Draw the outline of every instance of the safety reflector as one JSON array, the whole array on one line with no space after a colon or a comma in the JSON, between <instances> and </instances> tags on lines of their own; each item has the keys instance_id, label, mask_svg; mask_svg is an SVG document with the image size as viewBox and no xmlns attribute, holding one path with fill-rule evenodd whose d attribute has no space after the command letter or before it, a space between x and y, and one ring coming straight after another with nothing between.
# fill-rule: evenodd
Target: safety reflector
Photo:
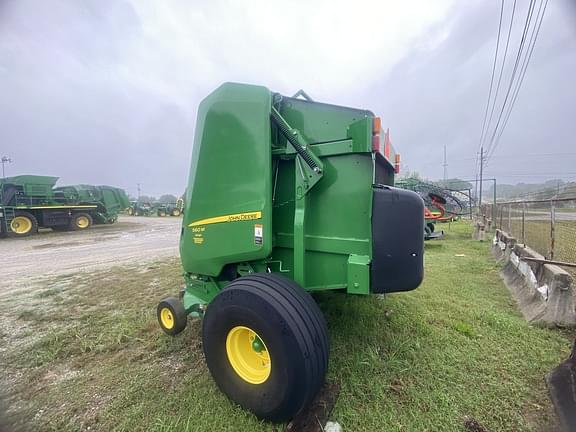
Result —
<instances>
[{"instance_id":1,"label":"safety reflector","mask_svg":"<svg viewBox=\"0 0 576 432\"><path fill-rule=\"evenodd\" d=\"M372 148L373 152L380 152L380 135L378 134L372 136Z\"/></svg>"},{"instance_id":2,"label":"safety reflector","mask_svg":"<svg viewBox=\"0 0 576 432\"><path fill-rule=\"evenodd\" d=\"M379 117L374 117L373 120L373 127L372 131L373 135L380 134L381 128L381 118Z\"/></svg>"}]
</instances>

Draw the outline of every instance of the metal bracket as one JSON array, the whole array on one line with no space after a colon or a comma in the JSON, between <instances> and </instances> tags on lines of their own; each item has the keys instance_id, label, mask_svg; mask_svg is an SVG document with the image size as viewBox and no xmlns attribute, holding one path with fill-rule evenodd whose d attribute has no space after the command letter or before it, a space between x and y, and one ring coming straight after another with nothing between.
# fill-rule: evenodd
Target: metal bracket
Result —
<instances>
[{"instance_id":1,"label":"metal bracket","mask_svg":"<svg viewBox=\"0 0 576 432\"><path fill-rule=\"evenodd\" d=\"M348 259L347 268L347 292L351 294L370 294L370 257L362 255L350 255Z\"/></svg>"},{"instance_id":2,"label":"metal bracket","mask_svg":"<svg viewBox=\"0 0 576 432\"><path fill-rule=\"evenodd\" d=\"M297 129L292 128L289 123L285 120L275 108L271 106L271 116L281 132L297 153L295 160L296 166L296 198L300 199L323 177L323 164L320 159L314 153L308 143Z\"/></svg>"},{"instance_id":3,"label":"metal bracket","mask_svg":"<svg viewBox=\"0 0 576 432\"><path fill-rule=\"evenodd\" d=\"M306 100L312 102L313 102L313 100L303 89L299 89L292 97L293 98L297 98L301 96Z\"/></svg>"},{"instance_id":4,"label":"metal bracket","mask_svg":"<svg viewBox=\"0 0 576 432\"><path fill-rule=\"evenodd\" d=\"M311 149L311 147L299 131L291 126L280 114L277 109L271 106L271 116L272 120L294 149L297 154L294 160L295 166L295 201L293 249L294 257L294 267L293 276L295 281L302 286L306 287L305 274L305 254L306 250L305 239L305 227L306 205L309 196L308 193L320 180L323 176L323 172L324 166L320 159Z\"/></svg>"},{"instance_id":5,"label":"metal bracket","mask_svg":"<svg viewBox=\"0 0 576 432\"><path fill-rule=\"evenodd\" d=\"M256 272L254 268L249 264L247 263L237 264L237 272L240 276L244 276L255 273Z\"/></svg>"}]
</instances>

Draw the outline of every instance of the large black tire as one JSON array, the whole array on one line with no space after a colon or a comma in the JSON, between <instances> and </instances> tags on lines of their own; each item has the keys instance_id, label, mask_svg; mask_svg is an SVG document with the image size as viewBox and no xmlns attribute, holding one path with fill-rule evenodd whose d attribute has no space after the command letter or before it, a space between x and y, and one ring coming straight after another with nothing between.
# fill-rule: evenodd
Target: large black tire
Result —
<instances>
[{"instance_id":1,"label":"large black tire","mask_svg":"<svg viewBox=\"0 0 576 432\"><path fill-rule=\"evenodd\" d=\"M181 301L174 297L169 297L162 300L157 307L157 319L162 330L169 335L174 336L182 332L185 328L187 324L187 315L184 307Z\"/></svg>"},{"instance_id":2,"label":"large black tire","mask_svg":"<svg viewBox=\"0 0 576 432\"><path fill-rule=\"evenodd\" d=\"M93 224L93 220L91 215L87 213L75 213L70 220L69 226L69 230L74 231L79 231L87 229Z\"/></svg>"},{"instance_id":3,"label":"large black tire","mask_svg":"<svg viewBox=\"0 0 576 432\"><path fill-rule=\"evenodd\" d=\"M429 222L428 221L427 226L432 234L433 232L434 234L435 228L435 224L431 222Z\"/></svg>"},{"instance_id":4,"label":"large black tire","mask_svg":"<svg viewBox=\"0 0 576 432\"><path fill-rule=\"evenodd\" d=\"M9 237L27 237L38 232L38 224L37 220L34 215L28 212L22 211L16 211L14 219L11 222L8 233L7 233Z\"/></svg>"},{"instance_id":5,"label":"large black tire","mask_svg":"<svg viewBox=\"0 0 576 432\"><path fill-rule=\"evenodd\" d=\"M209 305L204 316L202 332L204 353L208 367L217 385L228 397L260 418L271 421L284 421L290 419L311 402L320 389L324 381L328 363L329 345L327 326L321 311L310 295L294 282L277 274L254 274L236 279L217 295ZM235 336L244 329L251 330L260 344L251 343L250 348L265 359L258 366L264 375L242 375L242 361L238 362L238 353L243 353L240 336ZM247 354L241 354L247 358L252 356L249 349Z\"/></svg>"},{"instance_id":6,"label":"large black tire","mask_svg":"<svg viewBox=\"0 0 576 432\"><path fill-rule=\"evenodd\" d=\"M181 214L181 213L180 209L176 208L175 208L171 210L171 216L176 217L180 216Z\"/></svg>"}]
</instances>

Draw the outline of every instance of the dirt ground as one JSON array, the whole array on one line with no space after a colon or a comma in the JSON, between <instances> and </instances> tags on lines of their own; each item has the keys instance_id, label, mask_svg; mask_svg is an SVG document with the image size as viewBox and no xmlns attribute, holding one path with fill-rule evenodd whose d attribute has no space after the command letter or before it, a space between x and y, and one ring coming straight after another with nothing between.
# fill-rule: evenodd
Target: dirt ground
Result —
<instances>
[{"instance_id":1,"label":"dirt ground","mask_svg":"<svg viewBox=\"0 0 576 432\"><path fill-rule=\"evenodd\" d=\"M39 234L23 239L0 239L0 267L2 271L0 282L0 298L17 290L29 281L62 274L108 268L113 266L144 263L159 259L178 256L178 241L182 219L173 217L137 217L121 216L114 225L96 225L83 232L54 232L50 230L42 230Z\"/></svg>"}]
</instances>

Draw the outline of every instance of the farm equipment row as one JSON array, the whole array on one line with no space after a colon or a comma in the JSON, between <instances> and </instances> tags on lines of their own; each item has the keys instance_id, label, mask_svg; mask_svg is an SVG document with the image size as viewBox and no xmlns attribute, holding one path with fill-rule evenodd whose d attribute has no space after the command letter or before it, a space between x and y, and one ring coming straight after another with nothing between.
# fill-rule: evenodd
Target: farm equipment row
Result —
<instances>
[{"instance_id":1,"label":"farm equipment row","mask_svg":"<svg viewBox=\"0 0 576 432\"><path fill-rule=\"evenodd\" d=\"M184 204L181 198L173 203L153 203L133 201L130 202L130 206L126 210L127 214L131 216L153 216L153 215L161 217L168 216L179 217L182 213Z\"/></svg>"},{"instance_id":2,"label":"farm equipment row","mask_svg":"<svg viewBox=\"0 0 576 432\"><path fill-rule=\"evenodd\" d=\"M58 187L54 187L59 177L28 175L0 179L0 235L11 237L25 237L36 233L39 228L50 228L57 231L76 230L85 230L93 224L110 224L116 222L119 212L127 207L129 203L126 193L121 189L108 186L77 185Z\"/></svg>"}]
</instances>

